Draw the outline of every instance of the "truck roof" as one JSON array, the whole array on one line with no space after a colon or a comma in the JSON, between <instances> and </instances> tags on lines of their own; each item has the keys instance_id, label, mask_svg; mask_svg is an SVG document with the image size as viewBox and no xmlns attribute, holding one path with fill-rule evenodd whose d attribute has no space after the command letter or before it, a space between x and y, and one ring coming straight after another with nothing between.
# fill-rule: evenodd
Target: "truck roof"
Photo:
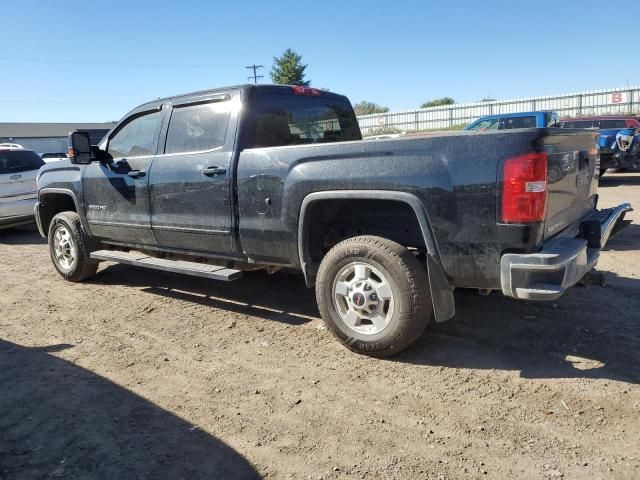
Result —
<instances>
[{"instance_id":1,"label":"truck roof","mask_svg":"<svg viewBox=\"0 0 640 480\"><path fill-rule=\"evenodd\" d=\"M485 119L494 118L515 118L527 116L545 115L554 112L545 110L539 110L537 111L522 112L508 113L502 113L483 116L481 118Z\"/></svg>"},{"instance_id":2,"label":"truck roof","mask_svg":"<svg viewBox=\"0 0 640 480\"><path fill-rule=\"evenodd\" d=\"M145 103L138 106L126 114L129 115L137 111L155 107L168 102L172 102L178 100L185 100L197 97L204 97L221 92L232 90L241 90L248 91L253 90L262 92L283 93L294 95L294 90L295 86L289 85L255 84L239 84L241 85L230 86L185 93L156 99ZM305 87L313 90L315 95L342 100L348 100L346 96L328 91L311 87Z\"/></svg>"},{"instance_id":3,"label":"truck roof","mask_svg":"<svg viewBox=\"0 0 640 480\"><path fill-rule=\"evenodd\" d=\"M632 114L621 115L608 115L592 116L570 117L564 118L560 121L568 121L591 120L610 120L608 119L614 120L625 119L623 120L630 119L640 119L640 117Z\"/></svg>"}]
</instances>

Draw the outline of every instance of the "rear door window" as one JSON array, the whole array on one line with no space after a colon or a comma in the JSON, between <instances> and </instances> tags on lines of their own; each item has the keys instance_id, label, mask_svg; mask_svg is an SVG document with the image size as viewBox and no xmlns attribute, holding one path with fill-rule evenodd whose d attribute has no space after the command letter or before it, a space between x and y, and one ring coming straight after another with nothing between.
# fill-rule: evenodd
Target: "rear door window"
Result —
<instances>
[{"instance_id":1,"label":"rear door window","mask_svg":"<svg viewBox=\"0 0 640 480\"><path fill-rule=\"evenodd\" d=\"M231 112L231 101L227 100L193 105L177 106L173 108L167 134L165 146L165 153L185 153L211 150L224 145Z\"/></svg>"},{"instance_id":2,"label":"rear door window","mask_svg":"<svg viewBox=\"0 0 640 480\"><path fill-rule=\"evenodd\" d=\"M522 117L505 117L500 119L500 129L509 129L532 128L536 127L536 116L524 116Z\"/></svg>"},{"instance_id":3,"label":"rear door window","mask_svg":"<svg viewBox=\"0 0 640 480\"><path fill-rule=\"evenodd\" d=\"M564 121L562 124L562 128L583 128L581 129L588 128L592 128L593 126L593 121L589 120L575 120L573 121Z\"/></svg>"},{"instance_id":4,"label":"rear door window","mask_svg":"<svg viewBox=\"0 0 640 480\"><path fill-rule=\"evenodd\" d=\"M156 151L162 119L162 111L156 111L135 117L118 129L114 135L110 138L107 151L114 158L129 158L154 155Z\"/></svg>"},{"instance_id":5,"label":"rear door window","mask_svg":"<svg viewBox=\"0 0 640 480\"><path fill-rule=\"evenodd\" d=\"M253 114L249 122L248 129L245 139L245 148L253 148L337 142L362 139L355 115L349 103L335 98L267 93L258 95L250 107Z\"/></svg>"},{"instance_id":6,"label":"rear door window","mask_svg":"<svg viewBox=\"0 0 640 480\"><path fill-rule=\"evenodd\" d=\"M38 170L45 163L35 152L24 150L8 150L6 151L0 151L0 174L11 174L34 170Z\"/></svg>"}]
</instances>

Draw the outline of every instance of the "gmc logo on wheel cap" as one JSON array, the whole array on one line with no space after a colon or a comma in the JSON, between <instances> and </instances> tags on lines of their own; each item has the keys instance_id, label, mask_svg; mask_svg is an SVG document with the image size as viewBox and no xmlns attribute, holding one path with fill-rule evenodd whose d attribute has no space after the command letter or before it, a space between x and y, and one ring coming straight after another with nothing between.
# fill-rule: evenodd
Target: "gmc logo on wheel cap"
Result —
<instances>
[{"instance_id":1,"label":"gmc logo on wheel cap","mask_svg":"<svg viewBox=\"0 0 640 480\"><path fill-rule=\"evenodd\" d=\"M361 293L356 293L355 295L354 293L352 300L355 305L359 307L363 306L364 305L366 301L365 296Z\"/></svg>"}]
</instances>

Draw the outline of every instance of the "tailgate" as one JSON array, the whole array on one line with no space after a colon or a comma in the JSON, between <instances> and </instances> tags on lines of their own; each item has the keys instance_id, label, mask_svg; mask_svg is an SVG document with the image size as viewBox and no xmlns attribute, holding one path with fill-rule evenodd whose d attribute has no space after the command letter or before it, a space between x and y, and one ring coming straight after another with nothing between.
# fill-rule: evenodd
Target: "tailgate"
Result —
<instances>
[{"instance_id":1,"label":"tailgate","mask_svg":"<svg viewBox=\"0 0 640 480\"><path fill-rule=\"evenodd\" d=\"M597 133L587 132L583 130L548 129L549 135L543 139L548 158L548 193L547 212L544 229L544 239L549 238L571 226L578 231L580 219L592 212L596 205L598 183L599 179L599 160L597 144Z\"/></svg>"}]
</instances>

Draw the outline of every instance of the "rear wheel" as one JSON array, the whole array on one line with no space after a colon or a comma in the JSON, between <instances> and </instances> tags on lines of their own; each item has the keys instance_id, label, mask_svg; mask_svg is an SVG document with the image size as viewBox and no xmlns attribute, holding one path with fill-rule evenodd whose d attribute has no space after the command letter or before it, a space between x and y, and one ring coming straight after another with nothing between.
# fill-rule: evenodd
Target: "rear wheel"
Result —
<instances>
[{"instance_id":1,"label":"rear wheel","mask_svg":"<svg viewBox=\"0 0 640 480\"><path fill-rule=\"evenodd\" d=\"M82 229L79 217L76 212L61 212L52 219L49 229L48 236L49 249L51 258L56 269L61 276L67 280L77 282L87 279L96 273L98 266L98 262L90 259L90 240Z\"/></svg>"},{"instance_id":2,"label":"rear wheel","mask_svg":"<svg viewBox=\"0 0 640 480\"><path fill-rule=\"evenodd\" d=\"M321 314L329 330L348 348L356 352L379 357L390 356L408 347L423 333L432 315L432 307L426 269L412 253L401 245L381 237L361 236L348 239L336 245L325 257L321 263L316 282L316 297Z\"/></svg>"}]
</instances>

